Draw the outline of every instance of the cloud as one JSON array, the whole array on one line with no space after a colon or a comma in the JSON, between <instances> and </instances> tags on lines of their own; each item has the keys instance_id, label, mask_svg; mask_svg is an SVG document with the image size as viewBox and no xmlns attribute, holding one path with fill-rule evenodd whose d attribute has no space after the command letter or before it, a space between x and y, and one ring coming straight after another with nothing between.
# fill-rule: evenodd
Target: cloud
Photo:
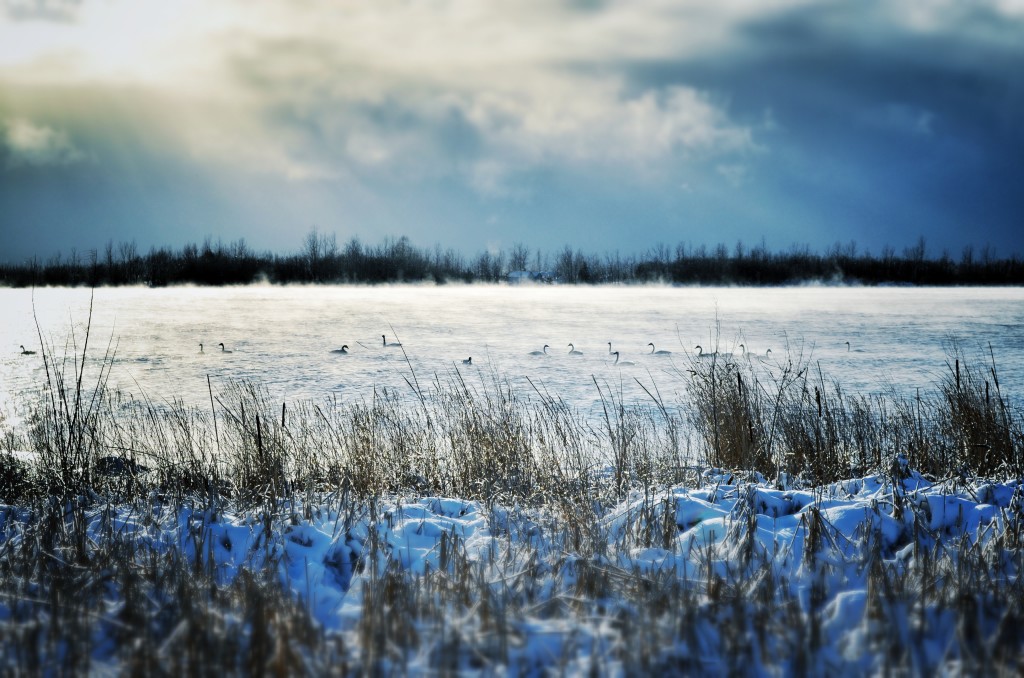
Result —
<instances>
[{"instance_id":1,"label":"cloud","mask_svg":"<svg viewBox=\"0 0 1024 678\"><path fill-rule=\"evenodd\" d=\"M67 23L75 21L84 0L0 0L0 9L4 15L13 20L21 22L30 21L47 21L59 23Z\"/></svg>"},{"instance_id":2,"label":"cloud","mask_svg":"<svg viewBox=\"0 0 1024 678\"><path fill-rule=\"evenodd\" d=\"M29 167L66 166L81 162L86 159L86 155L73 144L66 133L22 118L14 118L2 122L3 134L2 139L8 168Z\"/></svg>"},{"instance_id":3,"label":"cloud","mask_svg":"<svg viewBox=\"0 0 1024 678\"><path fill-rule=\"evenodd\" d=\"M355 214L353 202L364 206L359 218L398 227L436 214L436 223L479 221L476 208L550 233L552 224L630 222L640 213L665 224L761 228L853 229L870 222L885 239L893 222L955 229L985 220L1019 228L1024 102L1024 4L1019 0L930 0L906 5L872 0L854 4L823 0L633 0L528 0L500 3L459 0L320 3L177 0L0 0L0 163L57 167L94 158L116 187L146 181L174 193L160 173L171 164L197 176L222 178L243 203L258 186L269 202L290 191L297 218L321 204L320 214ZM73 23L42 20L53 8L73 9ZM82 99L95 102L85 119Z\"/></svg>"},{"instance_id":4,"label":"cloud","mask_svg":"<svg viewBox=\"0 0 1024 678\"><path fill-rule=\"evenodd\" d=\"M575 69L538 68L517 63L504 65L502 77L481 81L471 73L458 78L445 71L424 73L415 78L400 70L373 71L372 77L347 62L343 46L315 45L296 50L279 45L250 46L232 59L232 89L253 107L249 113L261 121L263 141L287 144L286 152L344 165L347 170L365 177L404 181L431 181L452 176L490 197L522 195L512 183L518 175L540 170L579 172L628 170L636 176L662 171L666 163L697 163L709 158L730 157L760 151L752 126L731 121L726 100L680 84L633 91L621 77Z\"/></svg>"},{"instance_id":5,"label":"cloud","mask_svg":"<svg viewBox=\"0 0 1024 678\"><path fill-rule=\"evenodd\" d=\"M919 137L933 137L936 116L932 111L913 106L903 104L891 103L869 110L863 115L863 119L867 124L909 135Z\"/></svg>"},{"instance_id":6,"label":"cloud","mask_svg":"<svg viewBox=\"0 0 1024 678\"><path fill-rule=\"evenodd\" d=\"M509 190L514 177L536 170L590 171L598 167L655 173L665 164L747 152L756 147L753 128L729 118L727 99L681 83L634 91L622 77L623 61L673 55L705 45L722 30L701 31L687 22L714 13L698 6L645 0L635 3L550 3L533 0L512 4L481 5L469 0L427 4L387 1L366 5L225 2L213 9L186 1L181 6L189 21L158 15L159 21L144 19L161 5L150 1L84 0L75 32L41 35L13 50L7 76L36 82L45 64L48 83L120 90L128 85L160 91L181 114L184 143L201 159L269 170L296 181L358 176L371 180L429 181L452 177L494 196ZM732 3L716 22L754 10L742 3ZM66 82L60 82L61 55L75 54ZM502 166L503 188L481 176L495 177L494 168ZM118 36L142 31L146 40L128 40Z\"/></svg>"},{"instance_id":7,"label":"cloud","mask_svg":"<svg viewBox=\"0 0 1024 678\"><path fill-rule=\"evenodd\" d=\"M748 175L749 169L747 166L736 164L725 164L716 166L716 171L732 186L737 188L741 186Z\"/></svg>"},{"instance_id":8,"label":"cloud","mask_svg":"<svg viewBox=\"0 0 1024 678\"><path fill-rule=\"evenodd\" d=\"M621 86L614 82L580 80L563 83L568 96L551 97L543 90L480 94L467 103L467 118L473 122L491 145L533 162L586 164L599 163L637 165L675 155L740 152L751 150L755 146L750 128L732 123L725 112L707 96L692 88L677 86L647 90L633 97L624 96Z\"/></svg>"}]
</instances>

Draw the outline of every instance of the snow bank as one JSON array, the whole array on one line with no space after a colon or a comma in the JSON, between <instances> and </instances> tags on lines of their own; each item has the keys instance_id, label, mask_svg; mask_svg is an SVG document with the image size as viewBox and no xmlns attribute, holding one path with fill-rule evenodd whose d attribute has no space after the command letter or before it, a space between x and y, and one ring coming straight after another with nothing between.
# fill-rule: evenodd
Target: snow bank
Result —
<instances>
[{"instance_id":1,"label":"snow bank","mask_svg":"<svg viewBox=\"0 0 1024 678\"><path fill-rule=\"evenodd\" d=\"M718 671L729 665L724 618L734 615L741 635L785 633L779 609L804 620L812 649L809 669L856 674L885 667L886 642L906 641L917 648L911 665L919 669L955 666L964 658L952 647L959 628L939 599L915 607L897 595L882 596L877 582L905 576L943 560L950 569L972 548L987 549L1010 564L1001 571L1010 583L1017 581L1019 554L1004 536L1019 529L1024 496L1018 483L931 483L912 471L903 479L870 476L810 490L781 490L764 483L744 483L722 476L699 487L673 487L645 495L633 494L593 518L589 540L577 534L580 523L549 508L487 507L475 501L434 497L338 505L334 500L279 506L276 511L154 506L152 513L109 508L92 512L88 529L98 533L104 521L114 520L117 534L160 552L173 551L201 564L222 585L228 585L245 570L271 569L287 592L304 603L323 632L342 635L348 647L359 648L360 627L369 615L395 613L365 607L382 578L390 576L410 587L432 580L438 588L458 586L479 599L462 617L448 620L454 630L494 644L495 624L505 624L502 657L509 670L532 672L555 666L571 671L600 667L609 674L634 670L619 660L633 635L625 620L652 615L635 600L616 600L620 592L680 586L696 613L678 612L673 644L653 651L695 670ZM20 524L31 517L17 507L0 507L0 547L18 548ZM765 638L758 663L748 667L754 673L798 670L797 659L762 655L775 641ZM438 655L424 650L405 656L406 668L427 670ZM483 619L478 606L508 604L527 600L505 618L493 606ZM750 622L764 603L773 616L764 630ZM427 606L433 598L417 588L409 597ZM904 619L891 640L892 625L881 627L879 619ZM0 601L0 620L10 617L9 602ZM750 619L736 611L751 604ZM598 614L567 613L584 607ZM947 571L934 573L937 587Z\"/></svg>"}]
</instances>

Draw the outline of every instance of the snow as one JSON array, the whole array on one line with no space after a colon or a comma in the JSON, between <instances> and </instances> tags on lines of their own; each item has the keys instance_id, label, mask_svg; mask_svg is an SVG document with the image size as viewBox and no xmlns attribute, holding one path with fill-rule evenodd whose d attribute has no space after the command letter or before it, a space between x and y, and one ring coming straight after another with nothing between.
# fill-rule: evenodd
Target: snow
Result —
<instances>
[{"instance_id":1,"label":"snow","mask_svg":"<svg viewBox=\"0 0 1024 678\"><path fill-rule=\"evenodd\" d=\"M821 650L815 660L843 675L877 671L881 665L865 555L876 546L885 566L904 573L922 565L918 559L938 545L954 560L963 544L992 544L1010 522L1019 521L1022 493L1017 482L931 482L907 468L905 478L870 476L806 490L780 489L766 481L725 483L726 475L707 474L700 487L669 487L643 496L635 492L604 512L595 526L605 553L576 553L551 509L492 506L450 497L395 498L340 508L330 501L280 506L269 519L265 509L163 507L146 516L129 507L91 513L90 530L98 531L103 520L112 520L121 537L200 561L222 585L230 583L245 569L274 568L282 585L307 606L314 620L328 634L341 634L355 648L365 595L384 572L395 571L421 581L437 572L453 572L456 552L469 572L496 587L533 586L559 605L578 598L598 573L599 577L640 576L700 588L697 600L709 601L710 577L732 578L739 569L767 567L777 582L786 582L805 615L819 614ZM560 666L571 672L599 665L610 674L625 673L613 650L628 638L613 616L583 619L540 611L511 618L516 641L508 656L521 671ZM938 668L942 661L960 661L949 654L956 625L942 608L926 609L931 635L916 643L918 668ZM690 640L662 651L679 658L698 658L701 669L716 671L729 665L714 627L691 628ZM29 519L17 507L1 506L0 545L18 546L18 521ZM751 672L785 672L793 666L766 657ZM431 653L424 650L408 656L412 670L429 668ZM917 632L907 626L898 632L911 643ZM9 617L8 603L0 601L0 620ZM470 622L452 618L453 627Z\"/></svg>"}]
</instances>

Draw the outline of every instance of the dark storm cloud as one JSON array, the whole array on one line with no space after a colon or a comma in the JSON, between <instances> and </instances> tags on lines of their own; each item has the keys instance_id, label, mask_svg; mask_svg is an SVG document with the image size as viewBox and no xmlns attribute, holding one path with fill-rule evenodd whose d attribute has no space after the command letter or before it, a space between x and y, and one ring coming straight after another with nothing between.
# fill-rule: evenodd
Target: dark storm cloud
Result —
<instances>
[{"instance_id":1,"label":"dark storm cloud","mask_svg":"<svg viewBox=\"0 0 1024 678\"><path fill-rule=\"evenodd\" d=\"M769 147L765 162L772 165L770 192L819 215L821 231L836 230L835 239L865 239L870 242L898 241L902 232L933 236L938 248L980 240L1002 243L1019 253L1024 247L1020 216L1024 203L1019 186L1024 185L1024 134L1019 122L1024 116L1024 47L1022 22L974 9L926 31L872 19L870 11L854 15L851 10L832 8L817 11L802 10L747 22L737 28L736 37L718 51L686 59L634 64L629 70L632 84L639 89L682 82L719 93L730 101L730 111L738 120L770 119L775 129L760 140Z\"/></svg>"}]
</instances>

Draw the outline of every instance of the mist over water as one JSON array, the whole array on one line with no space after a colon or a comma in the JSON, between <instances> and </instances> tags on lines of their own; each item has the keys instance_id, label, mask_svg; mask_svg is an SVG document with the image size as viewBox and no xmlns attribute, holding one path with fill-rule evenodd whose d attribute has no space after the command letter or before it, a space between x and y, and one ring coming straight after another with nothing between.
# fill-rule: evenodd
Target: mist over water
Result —
<instances>
[{"instance_id":1,"label":"mist over water","mask_svg":"<svg viewBox=\"0 0 1024 678\"><path fill-rule=\"evenodd\" d=\"M109 386L158 403L175 399L208 407L207 376L216 395L233 379L263 383L275 400L367 399L383 387L411 397L410 380L429 391L436 378L445 383L458 372L470 387L481 388L497 374L526 396L543 389L595 417L600 403L596 382L628 403L650 401L636 381L657 389L670 405L683 399L683 377L696 347L741 355L740 343L753 355L772 354L758 368L776 373L789 356L809 361L815 380L819 366L827 385L835 378L847 392L885 392L891 387L904 394L932 389L947 369L949 339L955 338L969 358L987 359L990 344L996 359L1002 391L1019 403L1024 384L1024 290L1017 288L875 288L825 287L749 288L601 287L448 285L444 286L254 286L230 288L100 288L95 293L85 384L92 386L108 343L115 355ZM60 355L81 354L90 299L89 289L0 289L0 408L15 420L45 381L36 320L44 341ZM616 368L607 342L634 366ZM381 335L403 344L402 348L383 347ZM673 355L652 356L648 341ZM527 355L549 343L548 356ZM330 353L347 343L349 355ZM21 343L37 355L20 355ZM570 342L583 356L568 355Z\"/></svg>"}]
</instances>

